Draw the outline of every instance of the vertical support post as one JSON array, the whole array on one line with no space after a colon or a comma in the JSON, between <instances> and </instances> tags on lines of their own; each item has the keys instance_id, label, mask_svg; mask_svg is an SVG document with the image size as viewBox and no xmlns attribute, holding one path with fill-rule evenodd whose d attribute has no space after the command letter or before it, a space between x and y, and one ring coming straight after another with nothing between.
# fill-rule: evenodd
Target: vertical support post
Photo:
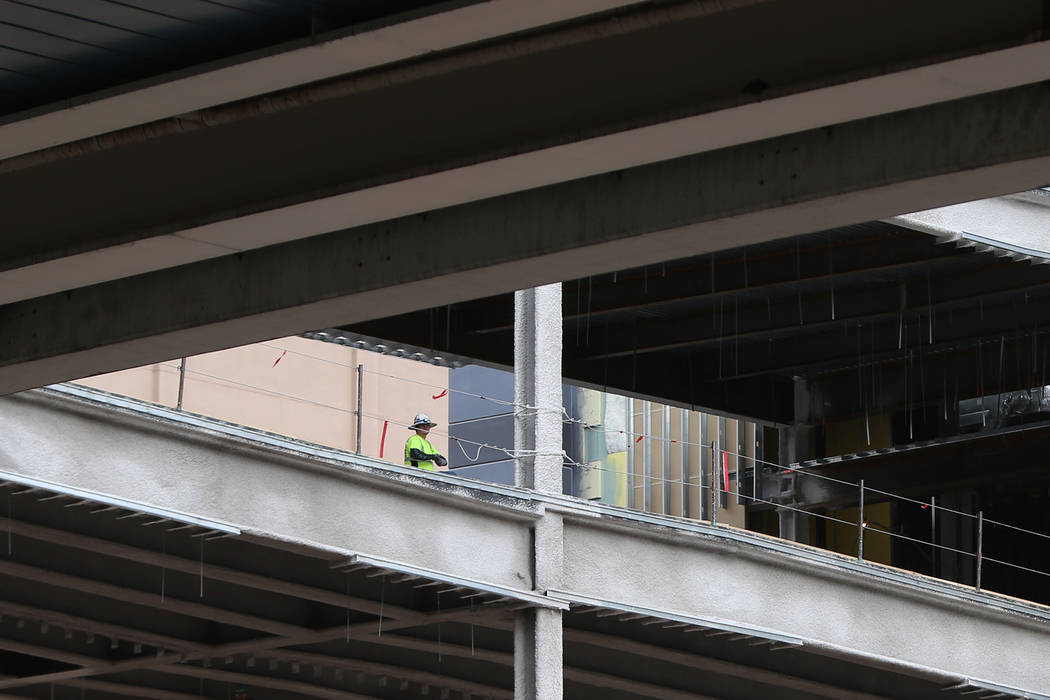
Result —
<instances>
[{"instance_id":1,"label":"vertical support post","mask_svg":"<svg viewBox=\"0 0 1050 700\"><path fill-rule=\"evenodd\" d=\"M182 357L180 362L179 371L179 380L176 410L182 410L184 393L185 379L186 358Z\"/></svg>"},{"instance_id":2,"label":"vertical support post","mask_svg":"<svg viewBox=\"0 0 1050 700\"><path fill-rule=\"evenodd\" d=\"M627 486L627 506L633 508L637 507L635 491L636 486L635 479L634 438L634 399L628 397L625 402L626 406L626 416L625 431L627 439L626 444Z\"/></svg>"},{"instance_id":3,"label":"vertical support post","mask_svg":"<svg viewBox=\"0 0 1050 700\"><path fill-rule=\"evenodd\" d=\"M670 409L666 404L661 407L662 429L662 467L661 472L663 481L662 496L662 504L661 513L671 515L671 474Z\"/></svg>"},{"instance_id":4,"label":"vertical support post","mask_svg":"<svg viewBox=\"0 0 1050 700\"><path fill-rule=\"evenodd\" d=\"M864 532L866 525L864 515L864 480L861 478L859 488L859 503L858 526L858 559L863 562L864 556Z\"/></svg>"},{"instance_id":5,"label":"vertical support post","mask_svg":"<svg viewBox=\"0 0 1050 700\"><path fill-rule=\"evenodd\" d=\"M690 424L691 411L683 408L680 412L681 426L680 432L681 438L681 479L680 488L683 517L690 517L692 510L690 489L692 482L690 441L691 443Z\"/></svg>"},{"instance_id":6,"label":"vertical support post","mask_svg":"<svg viewBox=\"0 0 1050 700\"><path fill-rule=\"evenodd\" d=\"M725 453L728 445L727 418L720 416L717 420L717 435L719 452L717 462L714 467L720 475L718 481L720 487L718 490L719 497L718 502L721 507L728 508L729 502L728 495L729 491L728 468L728 457ZM724 483L721 482L724 475Z\"/></svg>"},{"instance_id":7,"label":"vertical support post","mask_svg":"<svg viewBox=\"0 0 1050 700\"><path fill-rule=\"evenodd\" d=\"M651 401L642 401L643 414L642 425L642 432L645 439L643 443L643 505L642 509L646 512L652 512L652 451L653 447L651 417Z\"/></svg>"},{"instance_id":8,"label":"vertical support post","mask_svg":"<svg viewBox=\"0 0 1050 700\"><path fill-rule=\"evenodd\" d=\"M357 369L356 428L356 454L360 455L362 447L362 417L363 395L363 364L358 364Z\"/></svg>"},{"instance_id":9,"label":"vertical support post","mask_svg":"<svg viewBox=\"0 0 1050 700\"><path fill-rule=\"evenodd\" d=\"M705 490L710 479L707 473L711 465L704 465L711 460L713 455L713 444L711 452L702 447L709 444L708 415L701 412L699 416L699 451L698 466L699 470L698 479L700 483L699 496L699 519L710 519L709 508L710 498L705 496Z\"/></svg>"},{"instance_id":10,"label":"vertical support post","mask_svg":"<svg viewBox=\"0 0 1050 700\"><path fill-rule=\"evenodd\" d=\"M747 430L745 421L741 419L737 419L737 456L736 460L737 464L736 472L737 476L736 499L737 504L746 506L747 502L743 486L744 476L746 469L747 461L746 434Z\"/></svg>"},{"instance_id":11,"label":"vertical support post","mask_svg":"<svg viewBox=\"0 0 1050 700\"><path fill-rule=\"evenodd\" d=\"M515 440L517 485L555 496L562 493L562 292L560 283L515 292ZM560 700L563 696L563 641L561 611L535 608L519 611L515 619L514 646L515 700ZM562 515L547 511L535 524L533 534L533 589L540 592L559 587L562 581L564 545Z\"/></svg>"},{"instance_id":12,"label":"vertical support post","mask_svg":"<svg viewBox=\"0 0 1050 700\"><path fill-rule=\"evenodd\" d=\"M982 575L983 553L983 510L978 512L978 533L977 542L976 565L976 576L975 587L977 591L981 591Z\"/></svg>"},{"instance_id":13,"label":"vertical support post","mask_svg":"<svg viewBox=\"0 0 1050 700\"><path fill-rule=\"evenodd\" d=\"M753 471L752 488L752 505L757 504L758 497L760 473L763 468L764 452L764 428L756 423L755 428L755 454L752 460Z\"/></svg>"},{"instance_id":14,"label":"vertical support post","mask_svg":"<svg viewBox=\"0 0 1050 700\"><path fill-rule=\"evenodd\" d=\"M712 467L710 471L711 476L710 481L710 504L711 512L710 517L712 525L717 526L718 490L718 475L720 467L719 465L717 441L713 441L711 444L712 462Z\"/></svg>"},{"instance_id":15,"label":"vertical support post","mask_svg":"<svg viewBox=\"0 0 1050 700\"><path fill-rule=\"evenodd\" d=\"M931 519L930 523L931 531L931 563L930 572L932 576L937 576L937 560L938 554L936 544L936 496L930 498Z\"/></svg>"}]
</instances>

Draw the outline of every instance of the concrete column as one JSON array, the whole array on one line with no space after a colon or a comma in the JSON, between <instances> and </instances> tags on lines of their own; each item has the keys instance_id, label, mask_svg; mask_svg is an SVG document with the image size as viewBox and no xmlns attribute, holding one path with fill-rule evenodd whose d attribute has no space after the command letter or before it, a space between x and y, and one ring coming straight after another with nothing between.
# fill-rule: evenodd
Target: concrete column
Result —
<instances>
[{"instance_id":1,"label":"concrete column","mask_svg":"<svg viewBox=\"0 0 1050 700\"><path fill-rule=\"evenodd\" d=\"M515 297L515 400L517 405L515 422L516 480L517 485L546 493L560 494L562 490L562 419L561 363L562 343L562 291L560 283L516 292ZM519 612L515 624L515 700L560 700L563 696L563 660L562 617L560 611L533 609ZM563 567L563 533L561 516L547 512L535 525L533 550L534 588L538 593L561 585Z\"/></svg>"},{"instance_id":2,"label":"concrete column","mask_svg":"<svg viewBox=\"0 0 1050 700\"><path fill-rule=\"evenodd\" d=\"M796 512L791 510L781 508L777 508L776 511L778 517L779 527L779 538L796 541L796 524L797 526Z\"/></svg>"},{"instance_id":3,"label":"concrete column","mask_svg":"<svg viewBox=\"0 0 1050 700\"><path fill-rule=\"evenodd\" d=\"M521 456L516 461L516 484L547 493L560 494L562 489L562 393L561 386L562 318L561 314L562 292L560 283L515 292L515 400L517 405L515 425L515 448Z\"/></svg>"}]
</instances>

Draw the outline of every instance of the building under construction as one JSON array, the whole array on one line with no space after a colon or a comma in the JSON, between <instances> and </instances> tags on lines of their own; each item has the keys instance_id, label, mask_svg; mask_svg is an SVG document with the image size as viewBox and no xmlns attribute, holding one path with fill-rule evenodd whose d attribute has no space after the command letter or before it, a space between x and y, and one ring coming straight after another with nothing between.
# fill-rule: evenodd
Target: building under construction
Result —
<instances>
[{"instance_id":1,"label":"building under construction","mask_svg":"<svg viewBox=\"0 0 1050 700\"><path fill-rule=\"evenodd\" d=\"M1045 185L1050 181L1050 4L1042 0L857 0L4 0L0 10L0 691L16 699L427 700L727 700L1050 699L1046 426L1050 278ZM431 435L454 469L430 473L402 462L408 421L421 410L440 423Z\"/></svg>"},{"instance_id":2,"label":"building under construction","mask_svg":"<svg viewBox=\"0 0 1050 700\"><path fill-rule=\"evenodd\" d=\"M567 416L575 419L565 433L574 477L566 492L658 513L709 520L712 504L705 487L715 479L724 522L857 556L859 522L866 522L863 558L972 585L977 584L1011 595L1050 604L1046 583L1050 567L1050 479L1042 456L1050 444L1050 395L1046 378L1050 316L1050 255L1036 248L1050 219L1050 193L1039 191L785 239L564 283L563 310ZM506 294L353 326L318 336L396 352L511 367L513 300ZM513 410L496 408L484 423L468 408L458 416L453 401L450 419L467 421L451 434L467 443L512 444ZM511 399L513 383L496 372L453 370L466 392ZM506 453L480 451L480 461L498 467L481 478L505 479L513 474ZM615 445L605 439L609 432L627 436ZM454 466L469 464L453 451Z\"/></svg>"}]
</instances>

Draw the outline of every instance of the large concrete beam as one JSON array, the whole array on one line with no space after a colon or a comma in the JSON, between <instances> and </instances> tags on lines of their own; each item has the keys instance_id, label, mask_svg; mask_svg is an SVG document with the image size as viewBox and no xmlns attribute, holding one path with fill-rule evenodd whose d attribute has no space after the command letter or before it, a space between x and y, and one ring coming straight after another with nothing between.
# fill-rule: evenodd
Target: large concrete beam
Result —
<instances>
[{"instance_id":1,"label":"large concrete beam","mask_svg":"<svg viewBox=\"0 0 1050 700\"><path fill-rule=\"evenodd\" d=\"M0 125L0 160L211 107L375 67L547 25L632 4L633 0L490 0L486 2L466 2L450 9L447 4L408 17L400 16L315 37L308 42L296 42L186 71L87 96L5 119Z\"/></svg>"},{"instance_id":2,"label":"large concrete beam","mask_svg":"<svg viewBox=\"0 0 1050 700\"><path fill-rule=\"evenodd\" d=\"M340 469L331 462L245 440L231 441L218 431L235 429L187 416L155 416L139 407L119 409L41 393L0 399L4 465L6 470L266 530L273 537L326 550L366 549L410 564L521 589L530 585L528 531L537 520L539 502L564 522L564 571L559 596L613 609L640 609L653 619L690 619L700 626L742 630L746 635L793 644L798 678L830 679L828 656L883 669L889 677L912 676L946 684L967 677L1038 692L1050 686L1050 672L1041 661L1050 650L1050 614L1045 607L738 530L625 510L551 494L478 483L470 486L450 475L418 476L396 466L349 458ZM259 639L222 645L211 654L261 653L270 641ZM310 633L312 640L341 637L343 626ZM674 647L682 641L675 633L649 640ZM418 625L419 619L405 619L395 624Z\"/></svg>"},{"instance_id":3,"label":"large concrete beam","mask_svg":"<svg viewBox=\"0 0 1050 700\"><path fill-rule=\"evenodd\" d=\"M675 610L681 614L726 621L798 636L804 647L821 654L931 680L953 674L1035 691L1050 688L1050 670L1038 660L1050 650L1050 630L1045 612L1042 621L1006 612L993 612L958 596L964 587L877 565L857 565L845 556L787 543L779 555L764 546L762 536L724 529L728 541L713 537L704 525L692 537L680 532L657 532L624 522L621 529L592 519L566 516L565 531L566 591L589 598L645 608ZM654 585L653 571L675 573ZM594 556L595 552L616 553L612 556Z\"/></svg>"},{"instance_id":4,"label":"large concrete beam","mask_svg":"<svg viewBox=\"0 0 1050 700\"><path fill-rule=\"evenodd\" d=\"M159 408L159 416L99 410L97 406L63 397L34 394L5 398L0 413L0 429L5 437L0 448L5 470L183 513L211 512L216 519L237 524L243 532L278 533L287 541L339 552L370 554L468 578L523 589L529 588L531 549L527 527L536 517L535 507L526 500L502 499L489 492L468 508L453 506L466 491L453 480L435 480L412 470L385 464L379 472L362 465L354 467L280 449L269 449L162 419L168 412ZM488 552L482 561L475 555L479 551ZM391 479L390 467L402 477Z\"/></svg>"},{"instance_id":5,"label":"large concrete beam","mask_svg":"<svg viewBox=\"0 0 1050 700\"><path fill-rule=\"evenodd\" d=\"M1006 196L975 201L893 217L888 222L936 236L946 242L973 246L979 249L994 249L999 253L1013 258L1043 264L1050 262L1050 231L1047 226L1050 213L1050 190L1040 189Z\"/></svg>"},{"instance_id":6,"label":"large concrete beam","mask_svg":"<svg viewBox=\"0 0 1050 700\"><path fill-rule=\"evenodd\" d=\"M0 350L0 392L6 393L57 381L286 335L308 329L341 325L447 303L883 217L1000 192L1023 191L1050 179L1050 137L1042 127L1050 117L1050 86L1039 84L718 150L341 231L0 307L0 321L6 331Z\"/></svg>"},{"instance_id":7,"label":"large concrete beam","mask_svg":"<svg viewBox=\"0 0 1050 700\"><path fill-rule=\"evenodd\" d=\"M150 88L134 102L135 110L110 105L107 113L134 122L222 99L236 100L271 88L286 91L188 113L0 162L0 201L8 234L0 245L0 304L551 184L1050 79L1050 42L1042 41L1043 5L1035 0L1016 0L1008 14L981 2L891 2L872 7L821 0L802 11L786 0L705 0L647 5L530 34L503 34L618 6L614 0L482 3L279 55ZM99 130L93 111L109 103L103 100L81 106L61 124L42 127L50 139ZM37 123L35 119L0 127L0 152L17 131ZM60 191L63 206L40 209ZM447 52L469 39L493 40ZM309 82L350 71L320 86ZM820 14L822 31L815 32L810 19ZM969 198L958 192L937 204Z\"/></svg>"}]
</instances>

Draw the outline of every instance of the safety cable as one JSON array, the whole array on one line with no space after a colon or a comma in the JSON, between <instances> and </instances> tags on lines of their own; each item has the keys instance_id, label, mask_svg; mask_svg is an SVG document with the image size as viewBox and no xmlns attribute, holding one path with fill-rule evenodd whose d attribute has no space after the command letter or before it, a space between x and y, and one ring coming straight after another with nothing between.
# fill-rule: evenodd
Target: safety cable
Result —
<instances>
[{"instance_id":1,"label":"safety cable","mask_svg":"<svg viewBox=\"0 0 1050 700\"><path fill-rule=\"evenodd\" d=\"M448 387L363 368L362 372L472 397L504 406L534 410L540 408ZM564 417L563 422L582 425L593 430L646 439L655 442L666 442L709 450L709 445L697 442L679 440L651 434L636 433L632 430L612 430L589 424L581 419L570 417L564 406L561 411ZM752 456L723 449L727 454L780 470L857 488L860 484L820 474L815 474L805 469L782 465ZM258 390L310 404L352 414L354 411L297 396L275 391L198 371L186 368L187 372ZM941 512L976 519L977 515L870 487L864 487L867 491L922 506L934 508ZM357 365L345 363L274 344L264 342L259 345L306 358L350 369L357 369ZM1050 539L1050 535L991 519L985 519L985 522L1039 537ZM460 424L492 419L499 416L487 416L456 422ZM646 411L634 411L633 417L644 415ZM179 367L161 363L162 366L178 370Z\"/></svg>"},{"instance_id":2,"label":"safety cable","mask_svg":"<svg viewBox=\"0 0 1050 700\"><path fill-rule=\"evenodd\" d=\"M354 415L356 411L329 404L215 375L187 367L184 372L286 398L350 415ZM772 466L780 470L820 479L859 489L860 484L810 472L800 468L782 465L755 457L723 449L721 452L760 464ZM865 486L865 490L882 495L971 519L978 519L976 515L874 488ZM487 448L506 453L511 459L519 455L498 446L465 440L442 432L434 431L438 434L459 442L469 442L480 449ZM995 520L985 519L985 522L1046 539L1050 539L1050 535ZM658 483L674 483L688 485L692 482L663 478L658 478ZM179 366L159 362L160 366L179 371ZM706 449L711 448L701 443L682 443ZM573 463L584 468L596 469L589 465ZM391 420L369 415L373 420ZM464 457L470 458L464 451Z\"/></svg>"},{"instance_id":3,"label":"safety cable","mask_svg":"<svg viewBox=\"0 0 1050 700\"><path fill-rule=\"evenodd\" d=\"M355 415L357 411L216 375L201 370L165 363L157 363L162 367L195 375L351 415ZM481 451L486 448L506 454L510 459L532 456L543 456L543 452L523 450L516 451L499 446L469 440L438 431L432 431L457 442L466 459L475 463L480 457ZM816 474L802 468L783 465L752 456L725 449L719 449L725 454L757 464L767 465L781 471L811 477L854 488L860 488L860 484L820 474ZM531 414L515 413L519 415L538 415L540 410L547 410L441 386L429 383L371 370L363 370L368 373L439 389L443 389L503 405L535 412ZM569 417L565 409L561 407L560 411L566 418L562 421L586 425L601 432L623 434L627 436L648 438L654 442L665 441L710 450L710 446L697 442L674 440L660 436L645 435L623 430L611 430L588 425L582 420ZM978 515L866 486L865 491L968 518L977 519ZM753 497L737 492L737 496L754 502L767 504L846 524L855 525L832 517ZM642 476L635 474L635 478L648 478L651 485L677 484L684 486L697 486L701 489L710 488L691 479L687 481L665 477ZM573 461L563 451L562 456L566 463L562 468L577 468L600 471L623 475L628 473ZM986 523L1050 540L1050 535L996 520L984 519ZM268 347L349 368L355 367L274 345L263 344ZM940 548L937 544L878 529L869 530ZM471 458L461 443L466 443L478 448L477 456ZM362 416L378 421L399 422L362 412ZM493 419L499 416L487 416L462 423ZM996 560L988 559L1006 565L1025 568ZM965 552L959 552L971 556L975 555ZM645 415L643 411L634 415Z\"/></svg>"},{"instance_id":4,"label":"safety cable","mask_svg":"<svg viewBox=\"0 0 1050 700\"><path fill-rule=\"evenodd\" d=\"M1006 566L1041 575L1050 577L1050 573L1016 564L1000 560L985 556L982 556L982 561L986 562L990 562Z\"/></svg>"}]
</instances>

